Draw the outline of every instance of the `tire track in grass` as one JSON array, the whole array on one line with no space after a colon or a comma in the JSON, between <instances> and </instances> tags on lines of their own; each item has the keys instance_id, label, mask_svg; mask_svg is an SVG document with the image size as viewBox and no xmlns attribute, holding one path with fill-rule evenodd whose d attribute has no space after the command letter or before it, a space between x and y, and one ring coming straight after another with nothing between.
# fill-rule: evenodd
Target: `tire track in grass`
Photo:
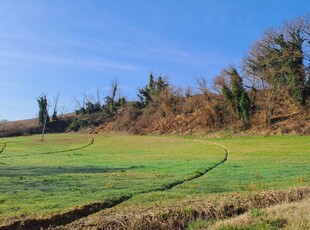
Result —
<instances>
[{"instance_id":1,"label":"tire track in grass","mask_svg":"<svg viewBox=\"0 0 310 230\"><path fill-rule=\"evenodd\" d=\"M28 156L44 154L51 154L62 153L74 151L80 150L88 147L94 144L95 138L93 137L91 137L91 141L87 144L83 146L70 149L56 151L52 151L40 153L30 154L18 155L18 157ZM2 148L2 152L0 149L0 155L3 152L6 147L6 142L5 145L3 149ZM5 157L1 157L4 158L8 158L12 156L3 156Z\"/></svg>"},{"instance_id":2,"label":"tire track in grass","mask_svg":"<svg viewBox=\"0 0 310 230\"><path fill-rule=\"evenodd\" d=\"M83 146L75 148L65 150L53 151L42 153L40 154L50 154L61 153L74 151L83 149L88 147L94 144L94 139L95 141L94 137L91 137L91 141L87 144Z\"/></svg>"},{"instance_id":3,"label":"tire track in grass","mask_svg":"<svg viewBox=\"0 0 310 230\"><path fill-rule=\"evenodd\" d=\"M214 142L208 141L208 143L219 146L225 150L225 154L223 159L219 162L212 166L207 168L204 170L199 172L192 176L185 179L173 182L169 184L163 185L162 187L145 191L142 191L136 194L130 194L112 199L107 200L103 202L98 202L92 203L64 213L55 215L49 218L43 219L29 219L17 221L9 225L4 226L0 227L0 230L20 229L24 230L35 229L46 229L60 226L64 226L80 219L96 213L109 208L112 208L131 199L132 198L139 195L155 192L166 191L184 183L201 177L208 173L227 161L229 153L228 149L224 146Z\"/></svg>"},{"instance_id":4,"label":"tire track in grass","mask_svg":"<svg viewBox=\"0 0 310 230\"><path fill-rule=\"evenodd\" d=\"M0 151L0 155L6 148L6 145L8 144L4 143L4 145Z\"/></svg>"}]
</instances>

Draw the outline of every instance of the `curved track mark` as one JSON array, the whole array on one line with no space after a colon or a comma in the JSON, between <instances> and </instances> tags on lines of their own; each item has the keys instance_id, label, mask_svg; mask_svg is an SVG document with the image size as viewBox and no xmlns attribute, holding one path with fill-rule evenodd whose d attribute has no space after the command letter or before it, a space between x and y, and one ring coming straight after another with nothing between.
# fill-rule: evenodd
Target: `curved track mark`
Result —
<instances>
[{"instance_id":1,"label":"curved track mark","mask_svg":"<svg viewBox=\"0 0 310 230\"><path fill-rule=\"evenodd\" d=\"M0 151L0 155L5 149L7 144L5 142L4 145L2 149Z\"/></svg>"},{"instance_id":2,"label":"curved track mark","mask_svg":"<svg viewBox=\"0 0 310 230\"><path fill-rule=\"evenodd\" d=\"M109 208L112 208L136 196L153 192L164 191L170 190L176 186L184 183L198 178L213 170L222 164L227 161L229 152L226 147L217 143L208 141L211 144L217 145L225 150L225 155L222 160L211 167L207 168L203 171L196 174L188 178L165 185L159 188L149 190L140 192L136 194L130 194L102 202L98 202L82 206L82 207L67 212L62 214L58 214L49 218L45 219L30 219L18 221L13 223L9 225L0 227L0 230L20 229L24 230L33 229L46 229L59 226L64 226L82 218ZM87 146L92 144L92 143Z\"/></svg>"},{"instance_id":3,"label":"curved track mark","mask_svg":"<svg viewBox=\"0 0 310 230\"><path fill-rule=\"evenodd\" d=\"M61 153L74 151L79 150L86 148L90 146L94 143L95 140L94 137L91 137L91 141L87 144L83 146L75 148L65 150L53 151L40 153L30 154L19 155L19 157L35 155L46 154L50 154ZM3 149L2 148L2 152L0 149L0 153L2 153L6 147L6 142L5 145ZM1 158L7 158L10 156L5 156Z\"/></svg>"},{"instance_id":4,"label":"curved track mark","mask_svg":"<svg viewBox=\"0 0 310 230\"><path fill-rule=\"evenodd\" d=\"M74 151L83 149L88 147L92 145L93 144L95 139L93 138L95 137L91 137L91 139L90 143L89 143L86 145L79 147L71 149L64 150L54 151L42 153L40 154L48 154L61 153Z\"/></svg>"}]
</instances>

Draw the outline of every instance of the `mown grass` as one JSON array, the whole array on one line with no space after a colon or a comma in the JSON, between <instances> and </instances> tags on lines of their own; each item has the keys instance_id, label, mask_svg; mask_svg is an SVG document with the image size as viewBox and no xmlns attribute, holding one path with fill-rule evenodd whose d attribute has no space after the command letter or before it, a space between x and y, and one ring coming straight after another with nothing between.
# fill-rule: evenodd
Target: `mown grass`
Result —
<instances>
[{"instance_id":1,"label":"mown grass","mask_svg":"<svg viewBox=\"0 0 310 230\"><path fill-rule=\"evenodd\" d=\"M271 136L269 137L257 137L218 139L214 141L225 146L229 149L229 160L218 169L211 172L201 178L195 180L197 193L221 193L241 191L254 191L270 189L281 189L296 186L304 186L310 184L310 136ZM188 183L175 188L173 192L178 191L183 193L187 191Z\"/></svg>"},{"instance_id":2,"label":"mown grass","mask_svg":"<svg viewBox=\"0 0 310 230\"><path fill-rule=\"evenodd\" d=\"M0 156L0 174L1 178L0 193L0 220L6 220L16 218L36 217L53 213L62 212L84 204L105 200L114 197L131 194L136 196L115 208L113 212L133 212L137 209L158 208L173 206L181 201L185 202L193 200L206 200L219 199L227 194L238 192L247 194L255 191L293 188L292 187L310 186L310 136L282 136L209 139L146 136L95 136L95 143L84 149L70 152L49 154L41 154L46 152L74 148L85 145L90 142L90 137L86 135L64 134L60 135L48 135L45 143L38 141L39 136L0 139L0 143L8 142L7 148ZM215 164L223 159L225 152L222 148L211 143L215 142L228 148L229 156L227 161L200 178L184 183L166 191L158 192L140 193L155 190L173 182L185 179ZM207 223L193 221L190 227L194 229ZM272 226L278 223L268 222L257 223L257 228L261 225Z\"/></svg>"},{"instance_id":3,"label":"mown grass","mask_svg":"<svg viewBox=\"0 0 310 230\"><path fill-rule=\"evenodd\" d=\"M269 136L267 137L253 137L233 138L211 139L203 139L206 141L212 141L227 147L229 151L228 161L208 173L202 177L175 187L168 191L158 193L158 192L142 195L133 199L127 203L135 205L143 203L147 206L156 203L173 203L183 199L191 199L208 197L208 199L213 195L225 194L235 192L241 192L250 193L254 191L281 189L304 186L310 186L310 136ZM197 140L191 137L184 140L191 139Z\"/></svg>"},{"instance_id":4,"label":"mown grass","mask_svg":"<svg viewBox=\"0 0 310 230\"><path fill-rule=\"evenodd\" d=\"M131 194L133 195L158 189L173 182L183 180L198 173L222 160L225 154L221 148L204 141L195 141L172 137L128 136L96 136L94 144L84 149L67 152L48 153L52 152L73 149L86 145L92 140L88 135L65 134L47 135L45 141L41 142L39 136L10 138L0 139L0 144L6 142L8 146L0 156L0 219L3 224L11 219L15 219L44 216L49 214L63 212L78 206L98 201L103 201L113 197Z\"/></svg>"},{"instance_id":5,"label":"mown grass","mask_svg":"<svg viewBox=\"0 0 310 230\"><path fill-rule=\"evenodd\" d=\"M177 186L170 190L162 192L154 192L137 196L113 209L112 213L118 213L122 215L140 210L151 210L155 213L170 209L174 210L176 204L186 207L193 205L198 201L202 201L202 203L220 203L237 192L238 196L242 196L246 197L253 193L258 191L286 189L298 187L305 187L310 186L310 136L269 136L267 137L253 137L233 138L211 139L203 139L206 141L211 141L223 145L229 149L229 154L228 161L201 177L192 181ZM267 218L265 222L256 223L252 226L242 226L246 229L266 229L276 227L282 223ZM199 220L190 222L190 229L204 229L211 224L205 220ZM111 215L109 211L101 213L101 217L106 214ZM187 137L183 139L197 139L192 137Z\"/></svg>"},{"instance_id":6,"label":"mown grass","mask_svg":"<svg viewBox=\"0 0 310 230\"><path fill-rule=\"evenodd\" d=\"M227 138L217 139L216 142L224 145L228 148L230 152L228 161L216 170L212 171L204 176L195 180L196 187L194 192L199 197L212 194L238 192L247 194L256 191L266 190L285 189L295 187L310 186L310 136L269 136L267 137L257 137ZM218 229L278 229L282 227L286 221L292 222L292 218L287 215L282 216L279 220L265 217L265 219L251 224L246 224L241 226L225 225ZM192 193L189 183L183 183L167 193L183 194L189 197ZM190 227L192 229L201 229L201 226L207 225L205 221L193 221ZM306 222L304 218L299 222ZM286 229L293 229L291 224L291 227ZM173 198L173 195L168 196Z\"/></svg>"}]
</instances>

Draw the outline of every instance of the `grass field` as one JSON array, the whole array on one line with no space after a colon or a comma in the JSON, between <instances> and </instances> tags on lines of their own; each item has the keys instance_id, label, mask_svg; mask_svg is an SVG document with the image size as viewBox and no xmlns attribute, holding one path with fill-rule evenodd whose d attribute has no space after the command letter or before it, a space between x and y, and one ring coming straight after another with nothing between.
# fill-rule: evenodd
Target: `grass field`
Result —
<instances>
[{"instance_id":1,"label":"grass field","mask_svg":"<svg viewBox=\"0 0 310 230\"><path fill-rule=\"evenodd\" d=\"M2 143L7 142L7 147L0 157L0 173L1 177L0 194L0 218L3 220L8 218L35 217L52 213L63 212L74 207L92 202L104 200L113 197L150 191L194 175L223 159L224 155L223 149L204 141L195 141L171 137L131 136L96 136L94 144L84 149L69 152L49 153L57 151L73 149L86 145L91 141L91 137L85 135L64 134L60 135L47 135L45 141L41 142L39 136L0 139Z\"/></svg>"},{"instance_id":2,"label":"grass field","mask_svg":"<svg viewBox=\"0 0 310 230\"><path fill-rule=\"evenodd\" d=\"M79 148L90 144L92 139L89 135L68 134L46 135L46 140L42 143L39 136L8 138L0 139L0 148L7 142L6 149L0 155L0 225L14 220L33 217L40 217L62 212L90 203L130 194L133 198L119 206L118 210L127 207L149 207L170 205L182 201L205 198L233 192L250 192L271 189L283 189L310 185L310 137L304 136L258 137L213 139L197 139L192 137L146 136L96 136L93 144L85 148L66 152L61 151ZM203 176L176 186L166 191L157 191L166 187L170 184L187 179L222 161L225 156L225 152L223 148L212 143L213 141L228 148L229 152L228 160Z\"/></svg>"}]
</instances>

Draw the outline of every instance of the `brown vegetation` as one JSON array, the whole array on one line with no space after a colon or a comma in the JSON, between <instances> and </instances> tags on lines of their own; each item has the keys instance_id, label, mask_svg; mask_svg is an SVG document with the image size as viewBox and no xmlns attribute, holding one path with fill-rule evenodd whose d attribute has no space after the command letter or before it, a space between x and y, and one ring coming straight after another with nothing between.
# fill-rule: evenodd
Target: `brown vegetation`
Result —
<instances>
[{"instance_id":1,"label":"brown vegetation","mask_svg":"<svg viewBox=\"0 0 310 230\"><path fill-rule=\"evenodd\" d=\"M219 131L232 131L240 134L243 132L254 135L283 134L299 134L310 135L310 111L293 103L292 104L289 96L277 95L274 99L267 102L268 98L265 96L271 92L266 91L261 91L255 92L256 103L252 110L249 122L249 128L245 130L243 122L236 117L232 108L227 105L223 97L214 93L200 94L188 97L180 96L180 92L168 91L164 92L162 96L156 99L156 103L152 104L141 111L136 108L133 103L128 103L123 111L99 126L86 129L87 131L94 133L107 133L124 132L134 134L145 134L149 133L160 134L177 134L181 135L194 134L207 135ZM273 108L272 115L265 110L266 103L270 103Z\"/></svg>"},{"instance_id":2,"label":"brown vegetation","mask_svg":"<svg viewBox=\"0 0 310 230\"><path fill-rule=\"evenodd\" d=\"M228 225L232 229L240 228L261 227L265 227L264 229L273 227L277 229L279 228L283 229L292 230L302 230L310 229L310 223L309 219L310 213L310 198L307 198L301 201L290 203L287 202L276 206L263 209L253 209L246 213L240 216L217 223L215 225L211 225L208 229L212 229L214 230L224 228L225 226L227 230Z\"/></svg>"},{"instance_id":3,"label":"brown vegetation","mask_svg":"<svg viewBox=\"0 0 310 230\"><path fill-rule=\"evenodd\" d=\"M90 130L95 133L108 132L125 132L137 134L155 133L160 134L164 133L177 134L205 134L213 131L226 130L232 130L237 131L250 130L255 134L281 134L285 133L300 134L310 134L310 55L309 51L310 33L310 17L307 15L285 23L280 29L267 30L261 39L256 42L245 57L242 64L242 74L240 74L234 66L225 69L214 79L213 88L208 88L204 79L198 79L199 92L194 93L190 90L183 91L168 84L167 80L159 76L156 80L151 73L149 80L149 84L139 90L139 97L140 101L128 104L120 113L114 114L113 118L105 120L104 124Z\"/></svg>"},{"instance_id":4,"label":"brown vegetation","mask_svg":"<svg viewBox=\"0 0 310 230\"><path fill-rule=\"evenodd\" d=\"M42 127L39 123L38 119L27 119L29 120L25 120L6 122L0 123L0 137L9 137L14 136L27 135L38 134L42 132ZM73 114L66 114L68 115L63 115L60 120L53 122L49 123L47 126L47 132L54 133L61 132L65 132L67 128L69 123L71 123L73 119L76 116Z\"/></svg>"},{"instance_id":5,"label":"brown vegetation","mask_svg":"<svg viewBox=\"0 0 310 230\"><path fill-rule=\"evenodd\" d=\"M249 194L234 193L219 197L213 200L199 200L183 201L179 203L156 207L145 208L137 207L117 207L83 218L66 226L55 228L58 229L186 229L191 221L200 220L207 222L224 219L240 215L254 208L265 208L273 205L298 201L309 197L310 193L310 188L301 188L285 191L268 191Z\"/></svg>"}]
</instances>

